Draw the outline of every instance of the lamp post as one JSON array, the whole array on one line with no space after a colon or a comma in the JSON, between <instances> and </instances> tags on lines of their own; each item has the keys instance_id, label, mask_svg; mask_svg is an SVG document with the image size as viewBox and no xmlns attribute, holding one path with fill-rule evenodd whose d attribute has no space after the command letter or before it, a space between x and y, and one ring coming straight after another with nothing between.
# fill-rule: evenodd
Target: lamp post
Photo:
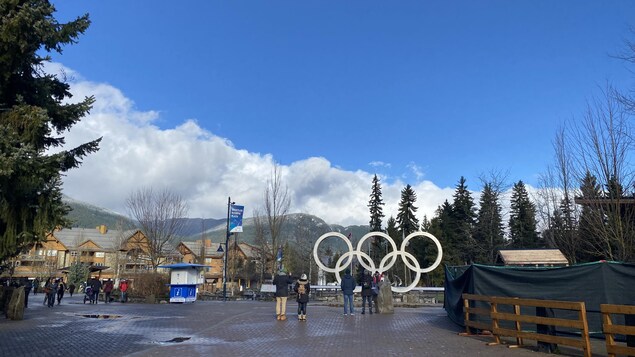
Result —
<instances>
[{"instance_id":1,"label":"lamp post","mask_svg":"<svg viewBox=\"0 0 635 357\"><path fill-rule=\"evenodd\" d=\"M225 257L224 261L223 278L223 297L225 302L227 297L226 295L227 273L228 248L228 242L231 234L229 230L230 216L230 211L231 205L235 203L231 201L231 197L228 197L227 218L226 232L225 251L224 255Z\"/></svg>"}]
</instances>

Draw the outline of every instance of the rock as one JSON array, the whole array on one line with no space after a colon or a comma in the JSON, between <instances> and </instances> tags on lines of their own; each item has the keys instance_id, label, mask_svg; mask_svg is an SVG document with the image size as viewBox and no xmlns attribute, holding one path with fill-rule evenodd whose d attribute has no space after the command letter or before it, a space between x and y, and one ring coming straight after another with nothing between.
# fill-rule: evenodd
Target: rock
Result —
<instances>
[{"instance_id":1,"label":"rock","mask_svg":"<svg viewBox=\"0 0 635 357\"><path fill-rule=\"evenodd\" d=\"M377 309L379 313L386 314L390 314L394 313L393 297L391 289L390 282L387 277L384 277L384 281L383 281L378 284L379 292L377 299Z\"/></svg>"},{"instance_id":2,"label":"rock","mask_svg":"<svg viewBox=\"0 0 635 357\"><path fill-rule=\"evenodd\" d=\"M12 320L23 320L24 316L24 303L25 299L24 296L24 287L20 287L15 289L14 289L7 308L7 317Z\"/></svg>"}]
</instances>

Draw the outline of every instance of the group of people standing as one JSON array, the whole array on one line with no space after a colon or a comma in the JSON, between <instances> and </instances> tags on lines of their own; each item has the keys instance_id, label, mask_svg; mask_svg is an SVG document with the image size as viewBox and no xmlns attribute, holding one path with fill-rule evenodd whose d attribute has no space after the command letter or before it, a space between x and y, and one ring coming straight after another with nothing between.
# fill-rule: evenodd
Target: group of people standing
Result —
<instances>
[{"instance_id":1,"label":"group of people standing","mask_svg":"<svg viewBox=\"0 0 635 357\"><path fill-rule=\"evenodd\" d=\"M108 304L114 300L111 296L114 289L114 282L110 278L106 280L103 283L98 279L94 277L86 282L86 293L87 297L91 304L97 304L100 291L103 291L104 295L104 303ZM127 302L128 286L128 281L122 279L119 284L120 296L120 302Z\"/></svg>"},{"instance_id":2,"label":"group of people standing","mask_svg":"<svg viewBox=\"0 0 635 357\"><path fill-rule=\"evenodd\" d=\"M378 313L377 306L378 284L384 277L377 272L371 276L371 271L364 271L359 282L361 286L362 306L361 314L365 314L366 308L368 302L369 314L373 314L373 301L375 306L375 312ZM293 284L293 279L290 272L288 273L281 269L272 281L276 288L275 296L276 300L276 312L277 320L282 321L286 320L286 306L289 293L289 285ZM306 322L307 306L309 299L310 286L307 275L303 273L298 281L295 282L293 290L297 295L296 300L298 304L298 320ZM354 293L357 283L353 277L349 268L347 268L340 284L344 299L344 315L354 315Z\"/></svg>"},{"instance_id":3,"label":"group of people standing","mask_svg":"<svg viewBox=\"0 0 635 357\"><path fill-rule=\"evenodd\" d=\"M43 287L44 297L43 304L51 308L55 306L55 301L59 306L67 290L72 298L76 288L75 284L71 283L67 285L62 278L57 278L51 277L46 280ZM85 282L84 291L92 303L97 303L100 290L104 292L104 303L112 303L111 295L114 289L114 284L112 279L106 279L103 283L98 279L94 277ZM128 297L128 289L129 285L127 280L121 280L119 284L120 296L120 300L122 303L127 301ZM37 295L40 285L36 278L30 285L27 294L32 290L34 295ZM25 296L25 307L28 307L28 296Z\"/></svg>"},{"instance_id":4,"label":"group of people standing","mask_svg":"<svg viewBox=\"0 0 635 357\"><path fill-rule=\"evenodd\" d=\"M368 303L368 313L372 315L373 313L373 302L375 306L375 312L377 312L377 296L379 292L377 285L383 277L377 271L372 277L369 270L365 270L362 274L359 280L359 284L362 288L362 315L366 314L366 303ZM347 267L344 271L344 276L340 285L344 299L344 316L355 314L355 308L353 303L355 294L355 289L357 283L351 274L351 270Z\"/></svg>"},{"instance_id":5,"label":"group of people standing","mask_svg":"<svg viewBox=\"0 0 635 357\"><path fill-rule=\"evenodd\" d=\"M383 278L377 271L372 277L370 270L365 270L362 274L359 283L361 285L362 307L361 314L365 314L366 309L366 305L368 302L369 314L373 314L373 303L375 306L375 312L378 312L377 306L378 284ZM344 315L354 315L354 290L357 284L357 283L351 274L350 268L346 268L344 277L343 277L340 285L344 299Z\"/></svg>"},{"instance_id":6,"label":"group of people standing","mask_svg":"<svg viewBox=\"0 0 635 357\"><path fill-rule=\"evenodd\" d=\"M286 320L286 306L289 293L289 285L293 284L293 279L290 272L287 274L282 268L274 278L273 283L276 288L275 296L276 298L276 312L277 320L282 321ZM299 321L306 321L307 305L309 300L310 286L307 275L306 274L302 274L299 280L295 284L293 289L297 296L296 300L298 304L298 308L297 312Z\"/></svg>"},{"instance_id":7,"label":"group of people standing","mask_svg":"<svg viewBox=\"0 0 635 357\"><path fill-rule=\"evenodd\" d=\"M58 306L61 302L67 289L68 288L71 296L74 291L75 287L72 283L70 288L67 286L63 279L59 278L48 278L44 286L44 292L45 296L43 302L43 304L51 308L55 305L56 297ZM34 289L34 294L37 294L37 289Z\"/></svg>"}]
</instances>

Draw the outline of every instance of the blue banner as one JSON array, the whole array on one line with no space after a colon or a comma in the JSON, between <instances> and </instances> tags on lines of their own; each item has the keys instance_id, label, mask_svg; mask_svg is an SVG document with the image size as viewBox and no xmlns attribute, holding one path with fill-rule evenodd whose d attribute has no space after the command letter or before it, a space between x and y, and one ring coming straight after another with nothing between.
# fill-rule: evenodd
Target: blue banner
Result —
<instances>
[{"instance_id":1,"label":"blue banner","mask_svg":"<svg viewBox=\"0 0 635 357\"><path fill-rule=\"evenodd\" d=\"M229 229L230 233L237 232L243 232L242 222L244 209L244 206L236 205L231 205L230 214L230 222Z\"/></svg>"}]
</instances>

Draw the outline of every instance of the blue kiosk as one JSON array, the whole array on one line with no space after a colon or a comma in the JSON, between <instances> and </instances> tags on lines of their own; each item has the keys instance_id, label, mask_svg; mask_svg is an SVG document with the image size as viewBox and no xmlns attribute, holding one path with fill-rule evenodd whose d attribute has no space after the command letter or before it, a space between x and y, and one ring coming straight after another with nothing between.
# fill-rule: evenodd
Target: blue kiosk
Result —
<instances>
[{"instance_id":1,"label":"blue kiosk","mask_svg":"<svg viewBox=\"0 0 635 357\"><path fill-rule=\"evenodd\" d=\"M178 263L176 264L160 266L158 267L170 269L171 273L170 288L170 303L177 303L194 302L197 298L197 285L200 285L204 283L204 269L210 267L205 265L185 263Z\"/></svg>"}]
</instances>

